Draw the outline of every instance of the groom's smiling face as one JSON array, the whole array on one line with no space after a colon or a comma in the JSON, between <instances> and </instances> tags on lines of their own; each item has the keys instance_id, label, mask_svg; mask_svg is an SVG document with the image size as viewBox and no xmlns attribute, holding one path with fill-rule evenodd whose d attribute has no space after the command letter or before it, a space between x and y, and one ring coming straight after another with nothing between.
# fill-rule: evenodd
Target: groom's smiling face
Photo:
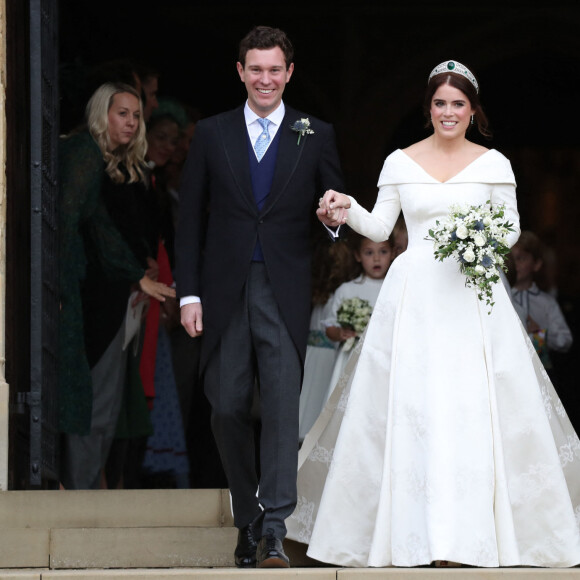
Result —
<instances>
[{"instance_id":1,"label":"groom's smiling face","mask_svg":"<svg viewBox=\"0 0 580 580\"><path fill-rule=\"evenodd\" d=\"M245 66L238 62L237 67L238 72L247 89L249 106L259 117L265 117L275 110L280 104L285 86L290 80L294 66L292 62L287 69L283 51L277 46L270 49L251 49L246 53Z\"/></svg>"}]
</instances>

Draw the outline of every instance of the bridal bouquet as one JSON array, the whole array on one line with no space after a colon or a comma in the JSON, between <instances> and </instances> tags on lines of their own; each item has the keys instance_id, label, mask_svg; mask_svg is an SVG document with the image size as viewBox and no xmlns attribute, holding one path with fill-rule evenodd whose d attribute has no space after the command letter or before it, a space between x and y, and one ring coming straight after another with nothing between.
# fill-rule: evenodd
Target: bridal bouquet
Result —
<instances>
[{"instance_id":1,"label":"bridal bouquet","mask_svg":"<svg viewBox=\"0 0 580 580\"><path fill-rule=\"evenodd\" d=\"M369 302L366 300L354 297L354 298L343 299L337 312L337 320L341 327L353 330L360 335L365 329L370 319L372 308ZM349 351L355 343L355 337L346 340L342 350Z\"/></svg>"},{"instance_id":2,"label":"bridal bouquet","mask_svg":"<svg viewBox=\"0 0 580 580\"><path fill-rule=\"evenodd\" d=\"M505 205L500 205L493 207L489 201L482 205L476 206L451 206L449 215L443 223L436 221L436 227L429 230L429 236L425 239L434 241L434 255L439 262L448 257L454 257L459 263L460 272L466 275L466 286L475 288L479 299L486 302L489 307L489 313L494 304L492 300L492 285L500 280L500 269L506 271L505 256L510 252L506 242L507 234L513 230L513 225L505 219Z\"/></svg>"}]
</instances>

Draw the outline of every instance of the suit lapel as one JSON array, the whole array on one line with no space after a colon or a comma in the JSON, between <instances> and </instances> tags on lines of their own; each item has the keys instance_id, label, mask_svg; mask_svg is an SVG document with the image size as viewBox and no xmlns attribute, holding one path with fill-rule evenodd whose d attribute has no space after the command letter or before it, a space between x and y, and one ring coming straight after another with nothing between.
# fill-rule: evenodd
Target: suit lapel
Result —
<instances>
[{"instance_id":1,"label":"suit lapel","mask_svg":"<svg viewBox=\"0 0 580 580\"><path fill-rule=\"evenodd\" d=\"M281 125L278 130L280 133L280 139L274 175L270 192L263 209L262 215L266 215L284 192L293 174L297 167L304 149L305 139L301 140L300 145L297 145L298 134L289 127L298 117L298 113L293 109L286 107L285 115Z\"/></svg>"},{"instance_id":2,"label":"suit lapel","mask_svg":"<svg viewBox=\"0 0 580 580\"><path fill-rule=\"evenodd\" d=\"M231 112L231 115L220 118L220 130L225 153L229 166L233 178L244 199L255 212L257 212L257 206L252 191L251 178L248 158L247 133L244 114L244 108L241 107Z\"/></svg>"}]
</instances>

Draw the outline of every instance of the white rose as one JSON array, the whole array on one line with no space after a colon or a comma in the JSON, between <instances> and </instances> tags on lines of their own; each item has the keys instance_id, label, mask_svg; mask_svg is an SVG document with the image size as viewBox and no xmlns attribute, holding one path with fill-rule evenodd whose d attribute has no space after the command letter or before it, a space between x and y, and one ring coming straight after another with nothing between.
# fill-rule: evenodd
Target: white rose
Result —
<instances>
[{"instance_id":1,"label":"white rose","mask_svg":"<svg viewBox=\"0 0 580 580\"><path fill-rule=\"evenodd\" d=\"M484 226L489 227L492 223L492 219L489 217L485 217L483 220L483 222Z\"/></svg>"},{"instance_id":2,"label":"white rose","mask_svg":"<svg viewBox=\"0 0 580 580\"><path fill-rule=\"evenodd\" d=\"M456 233L457 237L461 239L465 239L468 235L468 228L464 225L459 225L457 228Z\"/></svg>"},{"instance_id":3,"label":"white rose","mask_svg":"<svg viewBox=\"0 0 580 580\"><path fill-rule=\"evenodd\" d=\"M483 234L479 233L478 233L473 236L473 240L476 246L481 247L483 247L486 243L486 238Z\"/></svg>"},{"instance_id":4,"label":"white rose","mask_svg":"<svg viewBox=\"0 0 580 580\"><path fill-rule=\"evenodd\" d=\"M464 253L463 255L463 259L467 262L473 262L475 258L475 254L474 253L471 249L467 249Z\"/></svg>"},{"instance_id":5,"label":"white rose","mask_svg":"<svg viewBox=\"0 0 580 580\"><path fill-rule=\"evenodd\" d=\"M475 270L478 274L482 274L485 273L485 268L483 266L479 265L478 264L475 268Z\"/></svg>"}]
</instances>

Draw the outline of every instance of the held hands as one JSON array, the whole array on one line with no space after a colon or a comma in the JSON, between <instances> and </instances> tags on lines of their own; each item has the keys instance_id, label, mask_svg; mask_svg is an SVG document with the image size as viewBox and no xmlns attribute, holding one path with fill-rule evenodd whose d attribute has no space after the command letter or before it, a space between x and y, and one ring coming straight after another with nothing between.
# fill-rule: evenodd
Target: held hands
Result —
<instances>
[{"instance_id":1,"label":"held hands","mask_svg":"<svg viewBox=\"0 0 580 580\"><path fill-rule=\"evenodd\" d=\"M347 211L351 204L347 195L329 189L319 201L319 207L316 212L319 220L329 227L337 227L347 222Z\"/></svg>"},{"instance_id":2,"label":"held hands","mask_svg":"<svg viewBox=\"0 0 580 580\"><path fill-rule=\"evenodd\" d=\"M203 315L201 303L193 303L187 304L181 307L181 323L191 337L195 337L200 336L203 332L203 324L202 319Z\"/></svg>"}]
</instances>

